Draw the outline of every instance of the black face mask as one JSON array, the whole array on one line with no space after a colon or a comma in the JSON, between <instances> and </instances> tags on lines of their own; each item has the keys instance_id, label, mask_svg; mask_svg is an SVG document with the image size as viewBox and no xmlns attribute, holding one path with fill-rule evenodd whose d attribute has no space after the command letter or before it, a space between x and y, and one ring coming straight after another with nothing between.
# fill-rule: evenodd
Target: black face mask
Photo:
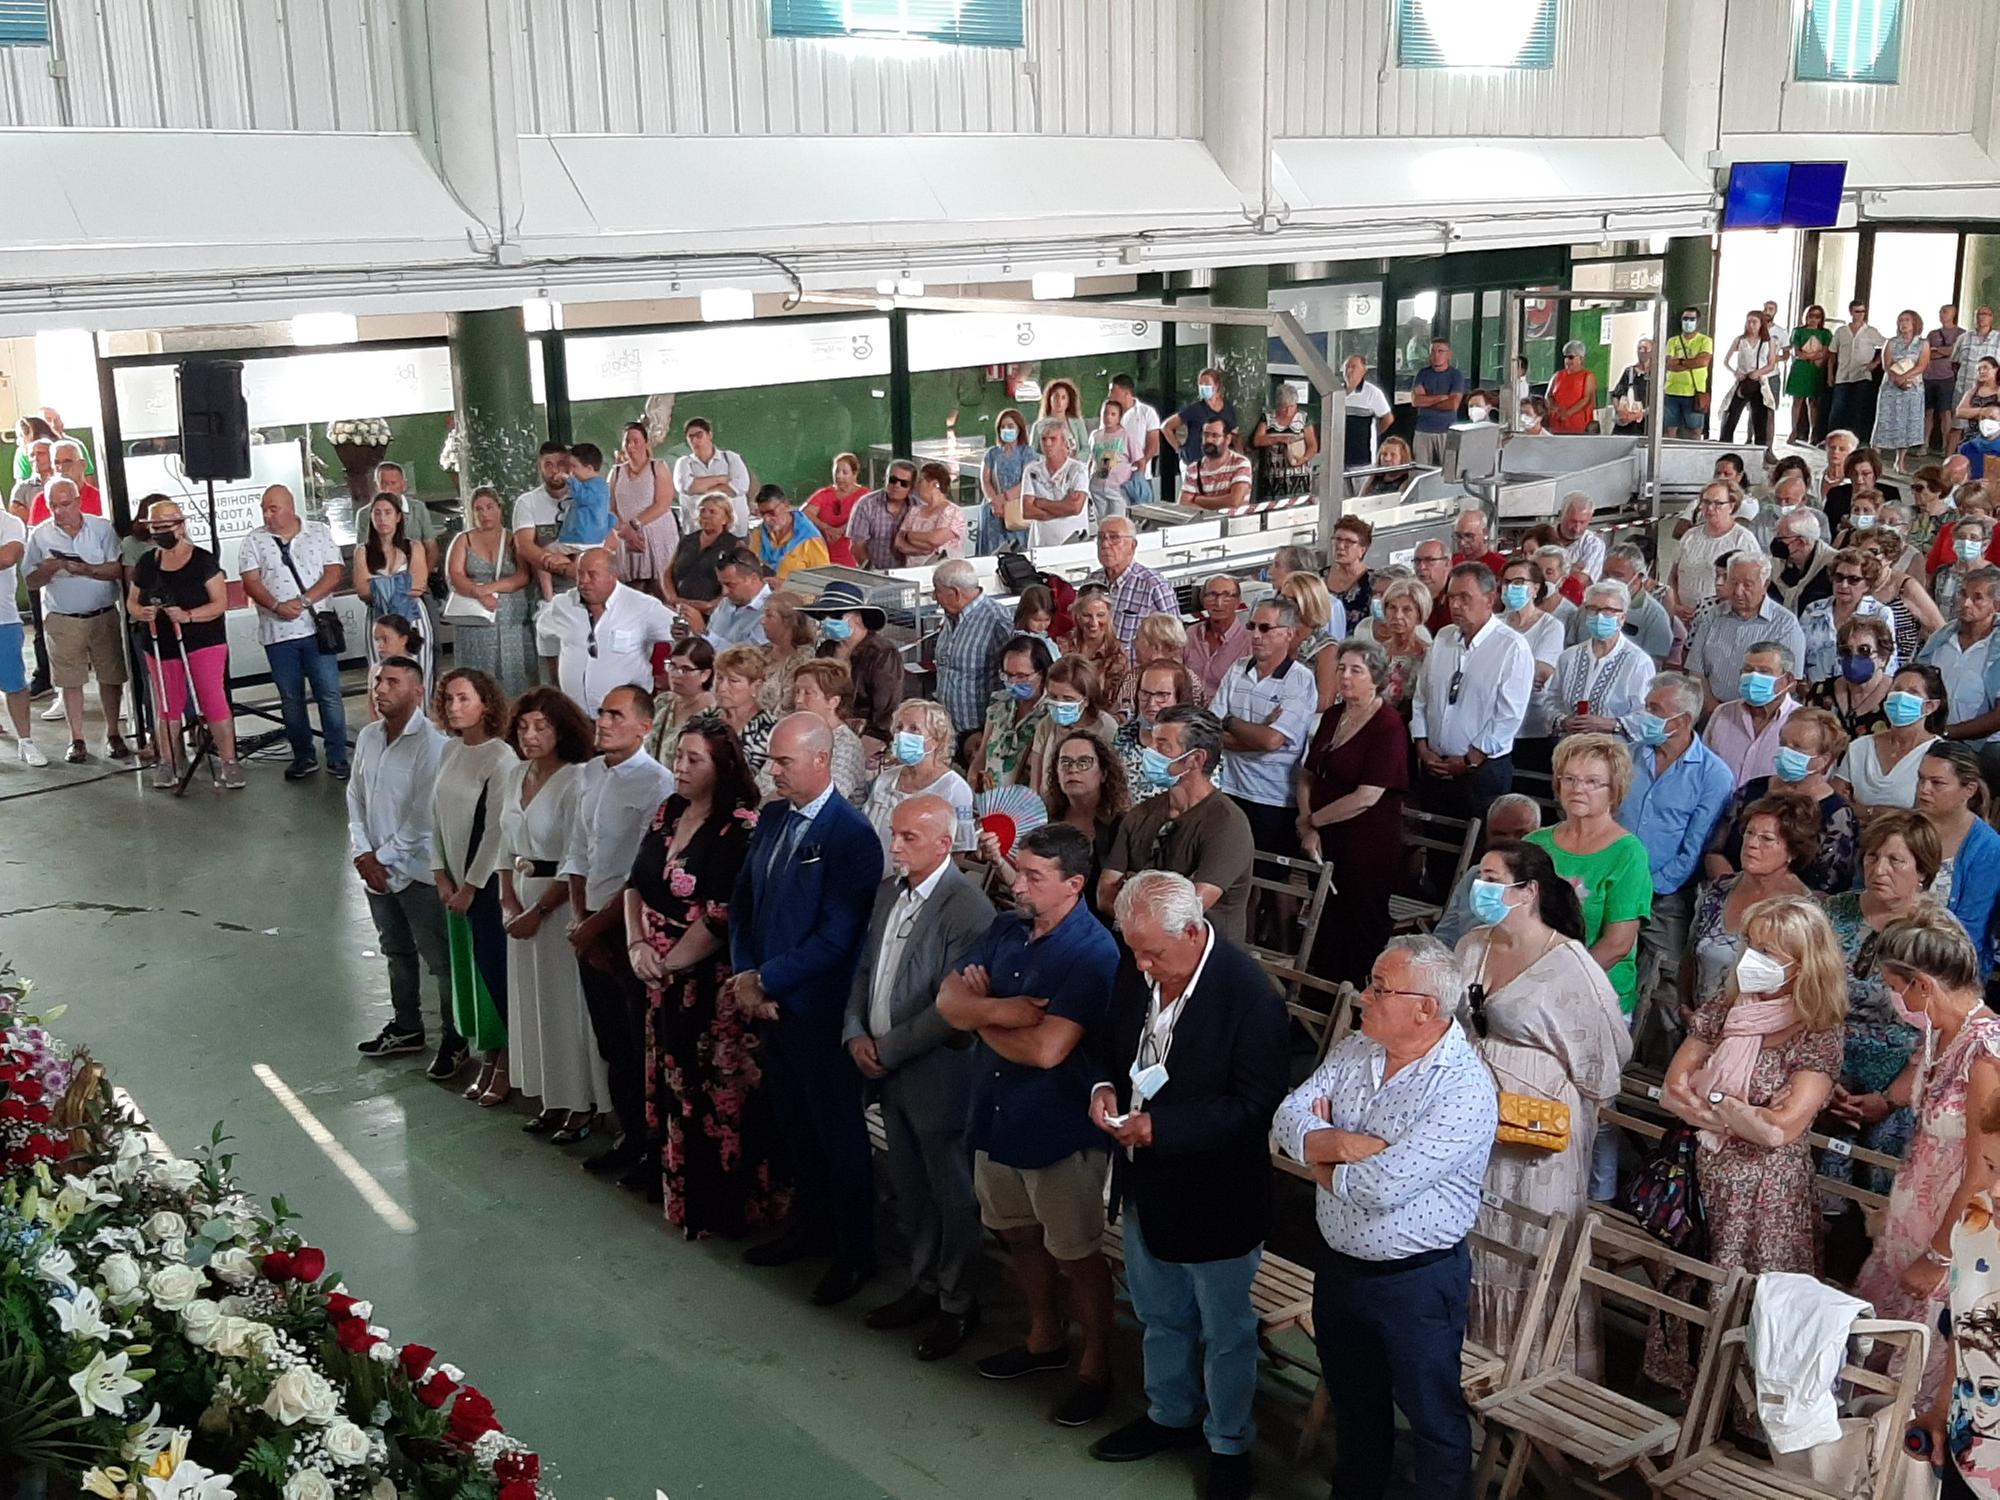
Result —
<instances>
[{"instance_id":1,"label":"black face mask","mask_svg":"<svg viewBox=\"0 0 2000 1500\"><path fill-rule=\"evenodd\" d=\"M1791 561L1791 555L1785 538L1774 537L1770 545L1770 550L1774 556L1781 561L1787 562Z\"/></svg>"},{"instance_id":2,"label":"black face mask","mask_svg":"<svg viewBox=\"0 0 2000 1500\"><path fill-rule=\"evenodd\" d=\"M1203 453L1210 458L1217 458L1221 456L1224 450L1224 445L1216 443L1203 443Z\"/></svg>"},{"instance_id":3,"label":"black face mask","mask_svg":"<svg viewBox=\"0 0 2000 1500\"><path fill-rule=\"evenodd\" d=\"M178 530L174 528L153 529L150 533L150 539L153 545L162 549L169 549L176 545L178 540Z\"/></svg>"}]
</instances>

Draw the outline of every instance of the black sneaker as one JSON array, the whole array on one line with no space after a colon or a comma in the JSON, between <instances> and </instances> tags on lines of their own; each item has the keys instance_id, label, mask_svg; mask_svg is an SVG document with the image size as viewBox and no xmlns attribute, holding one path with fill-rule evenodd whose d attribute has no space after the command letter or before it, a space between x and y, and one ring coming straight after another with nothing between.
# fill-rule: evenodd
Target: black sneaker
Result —
<instances>
[{"instance_id":1,"label":"black sneaker","mask_svg":"<svg viewBox=\"0 0 2000 1500\"><path fill-rule=\"evenodd\" d=\"M319 769L319 763L316 758L300 761L295 761L287 767L283 774L285 780L296 782L316 774Z\"/></svg>"},{"instance_id":2,"label":"black sneaker","mask_svg":"<svg viewBox=\"0 0 2000 1500\"><path fill-rule=\"evenodd\" d=\"M350 767L347 763L335 764L330 763L328 767L328 775L337 782L346 782L350 776Z\"/></svg>"},{"instance_id":3,"label":"black sneaker","mask_svg":"<svg viewBox=\"0 0 2000 1500\"><path fill-rule=\"evenodd\" d=\"M451 1038L441 1044L434 1058L426 1070L426 1076L435 1081L446 1081L451 1079L462 1069L469 1057L469 1049L463 1038Z\"/></svg>"},{"instance_id":4,"label":"black sneaker","mask_svg":"<svg viewBox=\"0 0 2000 1500\"><path fill-rule=\"evenodd\" d=\"M1066 1344L1050 1351L1032 1352L1023 1345L1002 1351L979 1360L975 1368L982 1377L995 1380L1009 1380L1033 1374L1066 1368L1071 1360Z\"/></svg>"},{"instance_id":5,"label":"black sneaker","mask_svg":"<svg viewBox=\"0 0 2000 1500\"><path fill-rule=\"evenodd\" d=\"M1058 1425L1069 1427L1079 1427L1090 1423L1101 1417L1108 1407L1111 1395L1111 1386L1108 1380L1096 1383L1079 1380L1051 1412L1050 1420Z\"/></svg>"},{"instance_id":6,"label":"black sneaker","mask_svg":"<svg viewBox=\"0 0 2000 1500\"><path fill-rule=\"evenodd\" d=\"M1252 1493L1252 1461L1249 1453L1227 1454L1211 1453L1205 1496L1205 1500L1248 1500Z\"/></svg>"},{"instance_id":7,"label":"black sneaker","mask_svg":"<svg viewBox=\"0 0 2000 1500\"><path fill-rule=\"evenodd\" d=\"M1112 1463L1142 1460L1167 1450L1200 1446L1205 1442L1202 1426L1170 1427L1153 1421L1148 1414L1141 1416L1098 1440L1088 1450L1091 1458Z\"/></svg>"},{"instance_id":8,"label":"black sneaker","mask_svg":"<svg viewBox=\"0 0 2000 1500\"><path fill-rule=\"evenodd\" d=\"M384 1027L376 1037L358 1044L357 1050L361 1055L372 1058L384 1058L398 1055L421 1052L425 1047L424 1033L400 1030L393 1023Z\"/></svg>"}]
</instances>

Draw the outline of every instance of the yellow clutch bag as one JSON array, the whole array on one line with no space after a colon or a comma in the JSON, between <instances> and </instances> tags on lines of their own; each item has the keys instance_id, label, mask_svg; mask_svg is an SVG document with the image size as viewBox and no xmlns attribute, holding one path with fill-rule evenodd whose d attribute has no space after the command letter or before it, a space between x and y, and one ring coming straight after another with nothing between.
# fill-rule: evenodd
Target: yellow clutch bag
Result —
<instances>
[{"instance_id":1,"label":"yellow clutch bag","mask_svg":"<svg viewBox=\"0 0 2000 1500\"><path fill-rule=\"evenodd\" d=\"M1527 1094L1501 1090L1498 1095L1499 1119L1495 1137L1497 1143L1525 1146L1555 1152L1566 1150L1570 1144L1571 1118L1568 1104Z\"/></svg>"}]
</instances>

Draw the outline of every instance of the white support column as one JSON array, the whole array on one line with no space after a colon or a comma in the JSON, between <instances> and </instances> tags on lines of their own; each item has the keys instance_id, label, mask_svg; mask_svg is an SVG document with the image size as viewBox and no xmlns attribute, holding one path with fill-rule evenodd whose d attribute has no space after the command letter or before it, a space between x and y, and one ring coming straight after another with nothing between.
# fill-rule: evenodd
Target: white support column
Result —
<instances>
[{"instance_id":1,"label":"white support column","mask_svg":"<svg viewBox=\"0 0 2000 1500\"><path fill-rule=\"evenodd\" d=\"M1666 28L1662 90L1662 136L1692 171L1705 179L1710 175L1709 154L1719 147L1725 38L1729 0L1666 0Z\"/></svg>"},{"instance_id":2,"label":"white support column","mask_svg":"<svg viewBox=\"0 0 2000 1500\"><path fill-rule=\"evenodd\" d=\"M1271 82L1268 70L1270 39L1269 0L1204 0L1202 46L1202 113L1204 145L1242 196L1247 214L1253 221L1270 210L1271 140Z\"/></svg>"},{"instance_id":3,"label":"white support column","mask_svg":"<svg viewBox=\"0 0 2000 1500\"><path fill-rule=\"evenodd\" d=\"M515 96L514 41L510 0L405 0L407 57L417 135L438 173L461 207L480 222L484 234L475 237L475 248L503 264L519 263L518 233L522 210L520 150Z\"/></svg>"}]
</instances>

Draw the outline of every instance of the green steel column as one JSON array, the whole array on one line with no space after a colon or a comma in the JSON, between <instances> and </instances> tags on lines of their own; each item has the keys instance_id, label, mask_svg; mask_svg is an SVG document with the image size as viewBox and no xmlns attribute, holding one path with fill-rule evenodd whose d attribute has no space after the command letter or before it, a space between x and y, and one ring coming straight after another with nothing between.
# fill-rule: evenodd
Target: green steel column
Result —
<instances>
[{"instance_id":1,"label":"green steel column","mask_svg":"<svg viewBox=\"0 0 2000 1500\"><path fill-rule=\"evenodd\" d=\"M1692 305L1702 309L1702 328L1714 336L1711 305L1715 256L1712 238L1706 235L1670 239L1664 259L1664 292L1669 304L1669 328L1677 332L1679 309Z\"/></svg>"},{"instance_id":2,"label":"green steel column","mask_svg":"<svg viewBox=\"0 0 2000 1500\"><path fill-rule=\"evenodd\" d=\"M461 498L468 501L474 486L491 483L506 500L532 486L537 477L537 453L546 431L531 394L529 342L519 307L452 313L449 320L456 426L460 436L461 459L458 472Z\"/></svg>"},{"instance_id":3,"label":"green steel column","mask_svg":"<svg viewBox=\"0 0 2000 1500\"><path fill-rule=\"evenodd\" d=\"M1240 430L1246 438L1264 412L1268 379L1269 333L1264 326L1209 325L1209 362L1223 374L1226 392L1237 408ZM1264 265L1220 267L1214 271L1209 297L1213 306L1269 310L1269 268Z\"/></svg>"}]
</instances>

